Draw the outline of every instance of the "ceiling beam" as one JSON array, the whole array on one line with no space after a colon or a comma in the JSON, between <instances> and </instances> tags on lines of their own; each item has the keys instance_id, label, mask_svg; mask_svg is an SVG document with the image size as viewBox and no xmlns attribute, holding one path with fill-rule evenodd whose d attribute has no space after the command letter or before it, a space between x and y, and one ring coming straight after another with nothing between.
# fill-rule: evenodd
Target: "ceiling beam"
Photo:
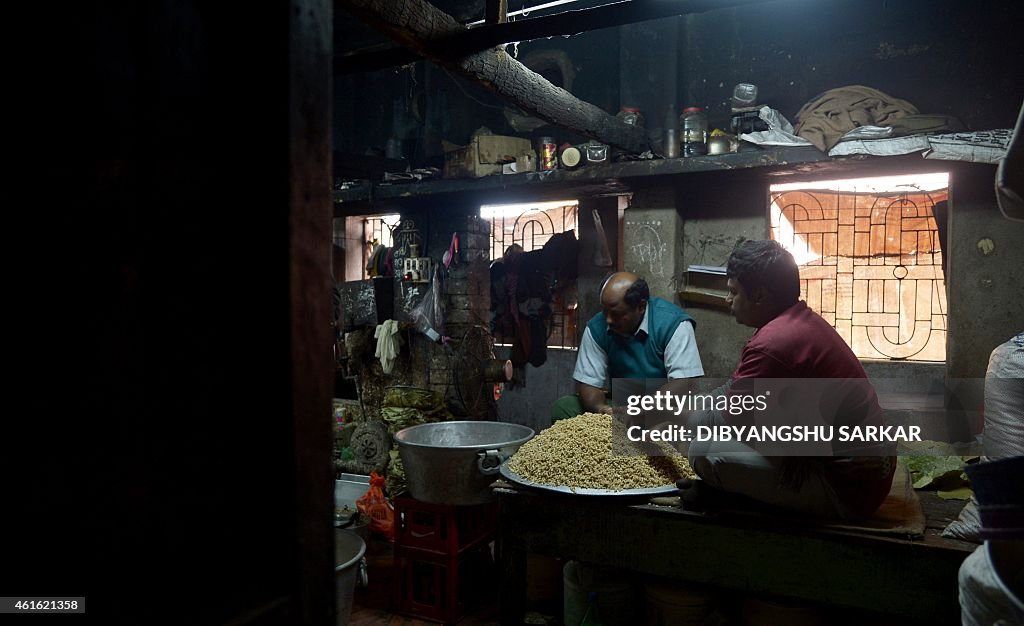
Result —
<instances>
[{"instance_id":1,"label":"ceiling beam","mask_svg":"<svg viewBox=\"0 0 1024 626\"><path fill-rule=\"evenodd\" d=\"M445 35L437 43L453 57L458 57L514 41L527 41L540 38L567 35L652 20L764 2L766 0L625 0L592 8L567 11L552 15L495 24L488 24L470 28L456 22L461 27ZM335 75L378 70L414 62L423 57L415 51L400 46L382 50L376 46L336 55L334 63Z\"/></svg>"},{"instance_id":2,"label":"ceiling beam","mask_svg":"<svg viewBox=\"0 0 1024 626\"><path fill-rule=\"evenodd\" d=\"M461 58L453 58L447 47L439 44L446 36L466 29L458 21L424 0L338 0L337 4L363 19L367 24L429 59L481 85L506 99L528 113L556 125L632 152L642 152L649 147L645 132L640 128L627 124L594 105L580 100L564 89L557 87L510 56L502 49L494 48L470 54Z\"/></svg>"}]
</instances>

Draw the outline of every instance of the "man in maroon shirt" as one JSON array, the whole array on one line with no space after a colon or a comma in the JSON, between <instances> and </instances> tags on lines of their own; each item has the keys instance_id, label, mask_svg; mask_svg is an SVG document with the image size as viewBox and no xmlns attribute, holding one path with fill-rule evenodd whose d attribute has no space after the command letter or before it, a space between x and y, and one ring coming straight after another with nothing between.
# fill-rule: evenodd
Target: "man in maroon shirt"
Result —
<instances>
[{"instance_id":1,"label":"man in maroon shirt","mask_svg":"<svg viewBox=\"0 0 1024 626\"><path fill-rule=\"evenodd\" d=\"M784 388L783 379L820 379L814 382L789 384L795 400L789 406L804 409L809 405L826 426L880 426L883 422L875 393L859 360L833 327L799 299L799 270L792 255L775 241L746 241L728 258L727 271L731 313L739 323L757 329L745 345L729 384L720 393L734 395L776 384ZM702 480L696 485L684 482L681 487L737 493L767 504L820 517L847 520L869 516L882 503L890 488L895 468L891 448L869 443L841 443L836 433L829 456L769 456L742 442L705 441L692 443L688 451L691 464ZM689 426L753 425L761 417L751 412L711 411L692 413ZM794 426L802 419L794 413L789 419Z\"/></svg>"}]
</instances>

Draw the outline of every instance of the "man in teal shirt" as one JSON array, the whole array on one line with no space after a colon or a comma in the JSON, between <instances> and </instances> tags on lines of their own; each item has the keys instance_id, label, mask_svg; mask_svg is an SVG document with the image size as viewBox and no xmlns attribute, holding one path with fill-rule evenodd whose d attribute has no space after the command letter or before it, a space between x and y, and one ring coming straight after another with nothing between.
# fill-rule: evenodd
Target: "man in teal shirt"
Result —
<instances>
[{"instance_id":1,"label":"man in teal shirt","mask_svg":"<svg viewBox=\"0 0 1024 626\"><path fill-rule=\"evenodd\" d=\"M552 406L552 420L572 417L583 412L613 413L606 390L613 379L679 379L699 377L704 374L694 335L695 322L683 309L663 299L651 296L646 281L633 273L619 272L609 277L601 289L601 311L587 323L579 350L573 377L577 384L577 394L561 398Z\"/></svg>"}]
</instances>

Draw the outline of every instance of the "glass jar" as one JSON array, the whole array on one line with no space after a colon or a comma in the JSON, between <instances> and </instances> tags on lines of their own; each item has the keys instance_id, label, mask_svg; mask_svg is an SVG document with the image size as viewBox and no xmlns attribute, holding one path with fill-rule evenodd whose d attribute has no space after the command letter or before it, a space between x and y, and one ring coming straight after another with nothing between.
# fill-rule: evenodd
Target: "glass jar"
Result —
<instances>
[{"instance_id":1,"label":"glass jar","mask_svg":"<svg viewBox=\"0 0 1024 626\"><path fill-rule=\"evenodd\" d=\"M628 124L640 127L644 127L644 118L639 108L635 107L628 107L624 106L616 116Z\"/></svg>"},{"instance_id":2,"label":"glass jar","mask_svg":"<svg viewBox=\"0 0 1024 626\"><path fill-rule=\"evenodd\" d=\"M682 133L683 157L707 155L708 122L702 107L688 107L683 109L679 122Z\"/></svg>"}]
</instances>

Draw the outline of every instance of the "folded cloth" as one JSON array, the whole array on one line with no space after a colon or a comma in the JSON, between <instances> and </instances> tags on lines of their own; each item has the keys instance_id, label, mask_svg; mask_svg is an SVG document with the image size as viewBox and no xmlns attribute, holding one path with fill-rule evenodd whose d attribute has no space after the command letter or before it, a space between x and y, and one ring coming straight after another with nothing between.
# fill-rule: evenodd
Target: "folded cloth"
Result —
<instances>
[{"instance_id":1,"label":"folded cloth","mask_svg":"<svg viewBox=\"0 0 1024 626\"><path fill-rule=\"evenodd\" d=\"M828 152L845 133L854 128L867 125L890 126L899 118L920 113L918 109L908 102L891 96L873 88L859 85L852 85L826 91L803 106L797 114L798 123L795 129L797 135L809 141L823 151Z\"/></svg>"},{"instance_id":2,"label":"folded cloth","mask_svg":"<svg viewBox=\"0 0 1024 626\"><path fill-rule=\"evenodd\" d=\"M388 319L382 324L376 327L374 336L377 340L375 355L380 360L384 374L390 374L399 351L398 321Z\"/></svg>"}]
</instances>

